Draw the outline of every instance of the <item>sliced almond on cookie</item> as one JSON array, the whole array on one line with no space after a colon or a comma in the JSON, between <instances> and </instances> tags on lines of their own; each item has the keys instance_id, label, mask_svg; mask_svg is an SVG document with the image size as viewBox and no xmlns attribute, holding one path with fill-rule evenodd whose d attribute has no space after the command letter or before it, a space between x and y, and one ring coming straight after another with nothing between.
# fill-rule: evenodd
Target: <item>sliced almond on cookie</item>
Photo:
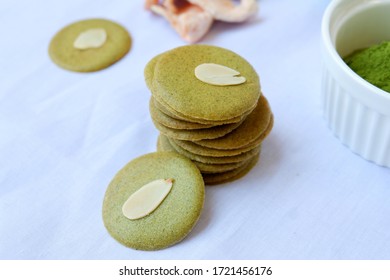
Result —
<instances>
[{"instance_id":1,"label":"sliced almond on cookie","mask_svg":"<svg viewBox=\"0 0 390 280\"><path fill-rule=\"evenodd\" d=\"M73 44L74 48L78 49L83 50L91 48L98 48L102 46L106 42L107 38L107 34L104 28L94 28L93 29L89 29L79 34Z\"/></svg>"},{"instance_id":2,"label":"sliced almond on cookie","mask_svg":"<svg viewBox=\"0 0 390 280\"><path fill-rule=\"evenodd\" d=\"M246 80L246 78L242 76L238 76L240 72L225 66L219 64L209 63L199 64L195 69L195 76L201 81L208 84L221 86L232 85L236 85L244 83Z\"/></svg>"},{"instance_id":3,"label":"sliced almond on cookie","mask_svg":"<svg viewBox=\"0 0 390 280\"><path fill-rule=\"evenodd\" d=\"M127 199L122 208L122 212L125 217L131 220L139 219L146 216L155 210L159 206L169 193L172 187L173 183L173 179L158 179L147 184L143 186L135 192Z\"/></svg>"}]
</instances>

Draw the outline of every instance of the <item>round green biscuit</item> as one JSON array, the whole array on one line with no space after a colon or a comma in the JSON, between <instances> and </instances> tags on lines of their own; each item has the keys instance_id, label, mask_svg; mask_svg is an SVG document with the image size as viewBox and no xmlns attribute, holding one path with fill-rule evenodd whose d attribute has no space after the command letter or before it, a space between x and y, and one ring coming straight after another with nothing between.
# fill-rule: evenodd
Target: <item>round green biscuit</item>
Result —
<instances>
[{"instance_id":1,"label":"round green biscuit","mask_svg":"<svg viewBox=\"0 0 390 280\"><path fill-rule=\"evenodd\" d=\"M262 132L255 140L244 146L240 148L232 149L234 148L226 149L219 149L215 147L208 147L203 144L203 140L199 141L188 141L173 139L170 140L175 142L174 144L187 151L195 154L208 157L212 157L231 156L244 154L260 146L264 139L268 136L271 131L273 127L274 119L272 114L269 123L265 131ZM211 142L207 142L206 144L210 144L210 146L215 143ZM218 140L218 138L214 140Z\"/></svg>"},{"instance_id":2,"label":"round green biscuit","mask_svg":"<svg viewBox=\"0 0 390 280\"><path fill-rule=\"evenodd\" d=\"M191 141L197 141L205 139L214 139L223 136L232 131L239 126L242 122L222 125L218 126L214 126L210 128L198 129L192 129L194 130L186 129L174 129L166 126L160 123L154 118L152 116L152 120L155 126L159 131L165 135L170 137L176 139Z\"/></svg>"},{"instance_id":3,"label":"round green biscuit","mask_svg":"<svg viewBox=\"0 0 390 280\"><path fill-rule=\"evenodd\" d=\"M176 145L191 153L203 156L218 157L238 155L249 151L261 145L262 142L272 129L273 125L273 117L268 105L268 103L265 97L261 96L258 104L255 110L243 121L241 125L231 132L222 137L209 140L209 139L197 141L190 141L175 139L169 139Z\"/></svg>"},{"instance_id":4,"label":"round green biscuit","mask_svg":"<svg viewBox=\"0 0 390 280\"><path fill-rule=\"evenodd\" d=\"M171 139L161 134L160 138L161 136L162 141L168 141L170 144L175 150L177 152L192 160L197 161L204 163L215 164L221 164L241 162L246 160L250 158L255 154L259 153L261 149L261 145L249 151L242 153L238 155L230 156L222 156L218 157L208 156L204 156L192 153L184 149L179 146Z\"/></svg>"},{"instance_id":5,"label":"round green biscuit","mask_svg":"<svg viewBox=\"0 0 390 280\"><path fill-rule=\"evenodd\" d=\"M125 55L127 54L131 47L131 37L125 28L114 22L103 19L87 19L70 24L59 31L52 39L49 46L49 54L54 63L65 69L78 72L91 72L100 70L106 68L119 60ZM94 28L103 28L107 34L106 42L100 48L90 48L82 50L73 47L74 42L81 32Z\"/></svg>"},{"instance_id":6,"label":"round green biscuit","mask_svg":"<svg viewBox=\"0 0 390 280\"><path fill-rule=\"evenodd\" d=\"M230 171L231 170L233 170L245 164L245 162L230 163L222 164L211 164L194 161L193 161L197 167L198 167L202 174L212 174Z\"/></svg>"},{"instance_id":7,"label":"round green biscuit","mask_svg":"<svg viewBox=\"0 0 390 280\"><path fill-rule=\"evenodd\" d=\"M197 142L179 140L175 139L171 139L171 142L176 145L185 150L191 153L196 154L201 156L212 157L217 157L236 156L245 153L249 152L254 149L260 146L262 141L256 141L256 145L250 145L235 149L223 150L201 146L197 144L195 143Z\"/></svg>"},{"instance_id":8,"label":"round green biscuit","mask_svg":"<svg viewBox=\"0 0 390 280\"><path fill-rule=\"evenodd\" d=\"M174 118L164 113L158 109L157 109L155 105L154 99L153 96L150 100L149 105L149 110L152 118L157 122L169 128L178 129L190 130L195 129L200 129L209 128L213 126L214 125L208 124L203 124L191 122L186 121Z\"/></svg>"},{"instance_id":9,"label":"round green biscuit","mask_svg":"<svg viewBox=\"0 0 390 280\"><path fill-rule=\"evenodd\" d=\"M161 101L160 97L152 92L152 94L154 98L156 107L166 114L174 118L190 122L193 122L203 124L211 124L214 126L226 124L228 124L240 122L248 115L253 108L252 108L247 112L240 116L225 120L215 120L213 121L196 118L193 118L189 116L186 116L178 112L173 109L167 104L162 100Z\"/></svg>"},{"instance_id":10,"label":"round green biscuit","mask_svg":"<svg viewBox=\"0 0 390 280\"><path fill-rule=\"evenodd\" d=\"M247 61L237 54L224 48L204 45L190 45L176 48L165 53L155 61L152 83L151 87L153 95L157 96L176 111L184 115L197 119L216 121L227 120L240 116L254 108L260 95L260 88L259 77L253 68ZM215 63L229 67L241 73L242 76L246 78L246 82L240 85L224 86L216 86L205 83L197 79L194 74L194 71L197 66L204 63Z\"/></svg>"},{"instance_id":11,"label":"round green biscuit","mask_svg":"<svg viewBox=\"0 0 390 280\"><path fill-rule=\"evenodd\" d=\"M215 149L224 150L237 149L241 148L246 147L255 141L259 139L259 137L263 135L262 139L266 136L264 132L268 129L271 121L272 113L268 102L266 98L262 95L259 100L258 104L254 110L249 114L239 127L230 133L222 137L216 139L210 140L206 139L206 140L197 141L196 144L206 147Z\"/></svg>"},{"instance_id":12,"label":"round green biscuit","mask_svg":"<svg viewBox=\"0 0 390 280\"><path fill-rule=\"evenodd\" d=\"M172 118L184 121L206 125L210 125L214 126L219 125L232 123L236 123L242 121L242 119L248 115L253 108L250 108L245 114L230 119L224 120L214 120L214 121L196 118L189 116L184 115L181 113L175 110L162 100L158 94L154 94L155 90L153 87L153 83L155 67L159 60L166 52L152 58L147 64L144 70L144 75L146 84L149 89L152 93L155 107L162 112L168 116Z\"/></svg>"},{"instance_id":13,"label":"round green biscuit","mask_svg":"<svg viewBox=\"0 0 390 280\"><path fill-rule=\"evenodd\" d=\"M273 127L274 119L272 113L267 127L257 138L246 145L235 149L231 145L230 149L221 149L214 143L219 143L218 140L230 135L228 134L222 138L212 139L216 142L202 140L200 141L193 141L174 139L169 139L175 147L180 153L190 157L188 154L206 158L213 157L226 157L233 158L236 156L243 156L247 154L253 154L254 151L261 146L261 144L265 138L269 135ZM238 128L232 132L230 133L234 133ZM213 147L205 146L209 145ZM204 144L202 143L207 142Z\"/></svg>"},{"instance_id":14,"label":"round green biscuit","mask_svg":"<svg viewBox=\"0 0 390 280\"><path fill-rule=\"evenodd\" d=\"M104 199L102 212L104 224L111 236L123 245L140 250L156 250L168 247L180 241L187 236L198 220L203 206L205 193L204 184L200 171L190 160L176 153L170 152L156 152L141 156L131 161L117 173L107 188ZM154 180L173 178L173 186L170 192L160 205L151 214L136 220L131 220L122 215L122 207L128 197L146 184Z\"/></svg>"},{"instance_id":15,"label":"round green biscuit","mask_svg":"<svg viewBox=\"0 0 390 280\"><path fill-rule=\"evenodd\" d=\"M207 163L203 163L198 161L192 160L193 163L198 167L202 174L206 174L219 173L229 171L237 168L245 164L246 163L245 161L232 163L213 164ZM177 152L167 140L163 141L161 135L158 137L157 146L157 151L168 151Z\"/></svg>"},{"instance_id":16,"label":"round green biscuit","mask_svg":"<svg viewBox=\"0 0 390 280\"><path fill-rule=\"evenodd\" d=\"M215 185L234 181L239 179L246 175L257 163L259 159L260 154L257 154L254 156L249 160L248 160L246 164L236 169L229 171L221 173L213 174L202 174L204 181L206 185Z\"/></svg>"}]
</instances>

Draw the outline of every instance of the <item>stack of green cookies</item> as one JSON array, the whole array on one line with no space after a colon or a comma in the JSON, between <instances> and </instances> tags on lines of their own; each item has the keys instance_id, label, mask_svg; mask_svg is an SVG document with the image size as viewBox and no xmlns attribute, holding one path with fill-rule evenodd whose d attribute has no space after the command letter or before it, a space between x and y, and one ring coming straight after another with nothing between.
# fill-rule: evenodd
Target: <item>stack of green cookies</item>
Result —
<instances>
[{"instance_id":1,"label":"stack of green cookies","mask_svg":"<svg viewBox=\"0 0 390 280\"><path fill-rule=\"evenodd\" d=\"M265 97L261 93L258 75L250 64L244 59L233 52L219 47L202 45L191 45L177 48L156 56L147 65L145 69L145 77L146 83L152 94L150 101L150 111L153 122L160 133L157 145L158 151L174 151L185 156L193 161L201 172L205 183L209 185L222 183L235 180L245 175L257 162L260 154L262 142L272 129L273 123L273 116L269 105Z\"/></svg>"}]
</instances>

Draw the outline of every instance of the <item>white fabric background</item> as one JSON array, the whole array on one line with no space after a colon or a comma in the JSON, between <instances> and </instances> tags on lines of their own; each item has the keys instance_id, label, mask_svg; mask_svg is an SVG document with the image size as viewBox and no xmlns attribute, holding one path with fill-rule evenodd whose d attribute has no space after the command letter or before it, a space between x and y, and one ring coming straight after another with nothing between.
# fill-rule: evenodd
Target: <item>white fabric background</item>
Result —
<instances>
[{"instance_id":1,"label":"white fabric background","mask_svg":"<svg viewBox=\"0 0 390 280\"><path fill-rule=\"evenodd\" d=\"M263 92L269 100L275 116L275 127L264 143L261 161L246 177L233 183L207 188L205 206L199 222L189 236L182 242L170 248L155 252L136 251L122 246L109 236L103 225L101 215L102 202L106 187L117 171L133 158L154 151L158 133L151 121L148 111L149 94L143 79L144 65L155 55L175 47L185 44L162 18L151 15L143 9L143 1L68 0L64 1L23 1L1 0L0 12L0 259L390 259L390 169L377 166L352 153L334 137L323 119L320 102L321 73L320 30L321 18L328 1L259 0L260 10L257 18L248 23L238 25L217 23L201 43L227 47L249 60L260 75ZM49 60L47 49L51 38L62 27L74 21L93 17L103 17L117 21L127 28L133 37L133 46L129 54L117 64L103 71L84 74L69 72L58 67Z\"/></svg>"}]
</instances>

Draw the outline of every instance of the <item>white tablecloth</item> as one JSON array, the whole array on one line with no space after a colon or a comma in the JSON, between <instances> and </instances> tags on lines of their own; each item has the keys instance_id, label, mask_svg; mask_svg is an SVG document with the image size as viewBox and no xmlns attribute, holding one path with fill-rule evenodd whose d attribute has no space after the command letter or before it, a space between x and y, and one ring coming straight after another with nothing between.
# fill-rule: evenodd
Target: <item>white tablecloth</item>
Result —
<instances>
[{"instance_id":1,"label":"white tablecloth","mask_svg":"<svg viewBox=\"0 0 390 280\"><path fill-rule=\"evenodd\" d=\"M155 151L157 132L152 123L148 111L149 92L144 82L143 74L144 66L154 55L185 44L163 19L143 10L143 1L123 1L81 0L51 1L47 0L27 1L2 0L0 7L1 50L0 55L0 259L390 259L390 170L369 162L351 152L334 137L323 119L320 100L321 75L320 30L321 17L329 1L283 0L261 0L258 17L245 24L216 23L202 42L231 49L246 58L259 73L264 94L268 98L275 116L275 127L264 143L260 163L244 178L236 182L207 188L204 210L196 227L184 241L170 248L154 252L138 251L124 247L111 238L104 227L101 215L103 197L108 184L118 170L136 156ZM58 30L71 22L92 17L103 17L119 22L128 29L133 39L133 47L126 57L108 69L94 73L74 73L61 69L51 62L47 52L49 41Z\"/></svg>"}]
</instances>

